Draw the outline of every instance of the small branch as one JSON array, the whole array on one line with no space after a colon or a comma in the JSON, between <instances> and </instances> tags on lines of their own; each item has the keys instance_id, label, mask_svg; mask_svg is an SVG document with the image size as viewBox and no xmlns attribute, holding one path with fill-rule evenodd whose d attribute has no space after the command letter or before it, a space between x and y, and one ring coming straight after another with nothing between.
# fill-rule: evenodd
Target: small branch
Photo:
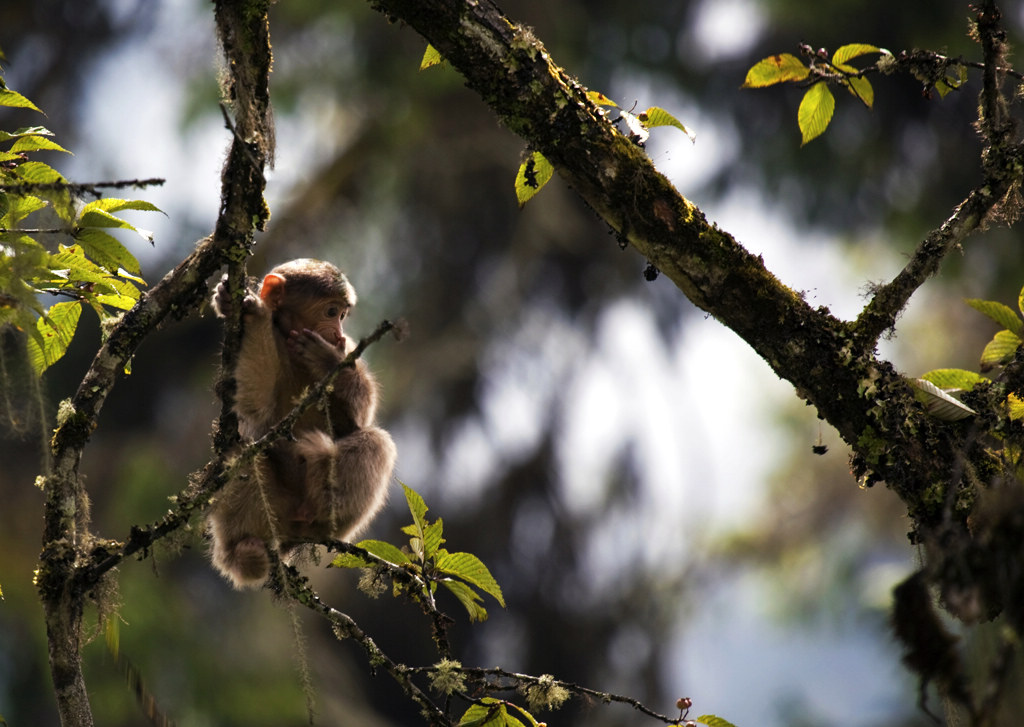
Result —
<instances>
[{"instance_id":1,"label":"small branch","mask_svg":"<svg viewBox=\"0 0 1024 727\"><path fill-rule=\"evenodd\" d=\"M105 188L114 188L118 189L131 188L143 188L151 186L162 186L166 180L162 178L150 178L146 179L139 179L93 182L89 183L55 182L40 183L30 182L24 182L12 184L0 184L0 192L23 193L46 191L66 190L77 195L90 194L96 197L104 196L99 190Z\"/></svg>"},{"instance_id":2,"label":"small branch","mask_svg":"<svg viewBox=\"0 0 1024 727\"><path fill-rule=\"evenodd\" d=\"M420 707L422 715L428 724L448 726L453 724L451 720L411 679L412 669L397 663L387 656L350 616L324 603L310 586L307 579L303 577L293 567L285 567L284 571L285 581L282 585L283 589L289 596L308 608L324 617L333 627L336 636L340 639L353 639L365 650L371 669L383 668L395 681L407 696Z\"/></svg>"},{"instance_id":3,"label":"small branch","mask_svg":"<svg viewBox=\"0 0 1024 727\"><path fill-rule=\"evenodd\" d=\"M854 324L854 334L864 350L870 350L885 331L891 329L912 295L929 277L937 272L941 262L948 253L960 245L985 220L989 213L1008 191L1009 184L996 189L986 186L976 188L960 204L942 226L930 233L918 246L910 260L893 280L875 290L873 297L861 312Z\"/></svg>"},{"instance_id":4,"label":"small branch","mask_svg":"<svg viewBox=\"0 0 1024 727\"><path fill-rule=\"evenodd\" d=\"M499 668L483 668L461 667L457 671L480 684L481 688L488 693L520 690L523 686L542 685L546 682L551 685L564 688L569 692L578 696L598 700L605 703L619 703L627 705L647 716L670 725L678 725L682 720L678 717L669 717L648 707L638 700L630 697L597 690L569 682L553 679L549 676L535 676L507 671ZM410 673L430 674L438 672L437 666L408 668ZM468 701L475 702L472 698L466 697Z\"/></svg>"}]
</instances>

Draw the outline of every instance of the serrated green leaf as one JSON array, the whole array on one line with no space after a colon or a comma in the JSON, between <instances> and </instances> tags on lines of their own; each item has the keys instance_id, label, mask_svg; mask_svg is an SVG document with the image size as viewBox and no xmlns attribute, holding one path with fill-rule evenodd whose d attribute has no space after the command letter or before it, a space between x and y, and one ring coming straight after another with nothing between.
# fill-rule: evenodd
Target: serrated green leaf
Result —
<instances>
[{"instance_id":1,"label":"serrated green leaf","mask_svg":"<svg viewBox=\"0 0 1024 727\"><path fill-rule=\"evenodd\" d=\"M53 133L46 128L41 126L33 126L31 127L23 127L13 132L9 132L0 130L0 143L27 136L53 136Z\"/></svg>"},{"instance_id":2,"label":"serrated green leaf","mask_svg":"<svg viewBox=\"0 0 1024 727\"><path fill-rule=\"evenodd\" d=\"M744 83L741 88L753 88L764 87L787 81L798 81L807 78L810 70L796 56L786 53L765 57L748 70Z\"/></svg>"},{"instance_id":3,"label":"serrated green leaf","mask_svg":"<svg viewBox=\"0 0 1024 727\"><path fill-rule=\"evenodd\" d=\"M916 397L923 403L930 414L944 421L957 421L978 413L951 395L956 392L945 391L929 381L922 378L910 380L916 389Z\"/></svg>"},{"instance_id":4,"label":"serrated green leaf","mask_svg":"<svg viewBox=\"0 0 1024 727\"><path fill-rule=\"evenodd\" d=\"M35 161L27 161L15 167L14 171L17 176L27 182L34 184L52 184L63 183L66 181L63 176L50 166L41 162Z\"/></svg>"},{"instance_id":5,"label":"serrated green leaf","mask_svg":"<svg viewBox=\"0 0 1024 727\"><path fill-rule=\"evenodd\" d=\"M410 563L408 555L395 546L385 541L375 540L364 540L357 543L357 546L362 548L374 555L393 564L402 565Z\"/></svg>"},{"instance_id":6,"label":"serrated green leaf","mask_svg":"<svg viewBox=\"0 0 1024 727\"><path fill-rule=\"evenodd\" d=\"M942 389L955 389L970 390L979 382L988 380L987 378L977 373L960 369L947 368L933 370L924 374L920 377Z\"/></svg>"},{"instance_id":7,"label":"serrated green leaf","mask_svg":"<svg viewBox=\"0 0 1024 727\"><path fill-rule=\"evenodd\" d=\"M981 368L984 372L994 367L1008 362L1013 359L1017 348L1023 341L1019 336L1008 330L1004 330L996 333L994 337L986 346L982 353L981 360Z\"/></svg>"},{"instance_id":8,"label":"serrated green leaf","mask_svg":"<svg viewBox=\"0 0 1024 727\"><path fill-rule=\"evenodd\" d=\"M485 727L489 725L505 725L505 719L507 712L504 703L492 697L485 697L479 700L483 703L471 705L459 720L458 727Z\"/></svg>"},{"instance_id":9,"label":"serrated green leaf","mask_svg":"<svg viewBox=\"0 0 1024 727\"><path fill-rule=\"evenodd\" d=\"M82 228L95 227L131 230L153 245L153 233L147 230L141 229L121 218L102 210L91 210L79 216L76 226Z\"/></svg>"},{"instance_id":10,"label":"serrated green leaf","mask_svg":"<svg viewBox=\"0 0 1024 727\"><path fill-rule=\"evenodd\" d=\"M4 215L0 218L0 226L11 229L15 228L23 219L33 212L43 208L47 205L46 201L38 197L31 195L6 195L8 205L7 210Z\"/></svg>"},{"instance_id":11,"label":"serrated green leaf","mask_svg":"<svg viewBox=\"0 0 1024 727\"><path fill-rule=\"evenodd\" d=\"M91 211L98 210L109 213L118 212L126 210L149 211L164 213L161 209L149 202L142 200L130 200L115 198L102 198L86 204L81 210L80 215Z\"/></svg>"},{"instance_id":12,"label":"serrated green leaf","mask_svg":"<svg viewBox=\"0 0 1024 727\"><path fill-rule=\"evenodd\" d=\"M471 587L461 581L449 580L442 580L441 584L454 594L467 611L470 621L479 622L486 620L487 616L487 610L481 605L482 599Z\"/></svg>"},{"instance_id":13,"label":"serrated green leaf","mask_svg":"<svg viewBox=\"0 0 1024 727\"><path fill-rule=\"evenodd\" d=\"M854 58L870 53L882 53L881 49L873 45L858 43L840 46L834 53L832 59L832 63L837 66L847 63Z\"/></svg>"},{"instance_id":14,"label":"serrated green leaf","mask_svg":"<svg viewBox=\"0 0 1024 727\"><path fill-rule=\"evenodd\" d=\"M428 524L423 534L424 558L433 558L444 541L443 534L443 520L440 518L434 522Z\"/></svg>"},{"instance_id":15,"label":"serrated green leaf","mask_svg":"<svg viewBox=\"0 0 1024 727\"><path fill-rule=\"evenodd\" d=\"M414 490L403 483L402 485L409 508L414 520L414 524L421 533L426 527L425 515L428 509L422 497Z\"/></svg>"},{"instance_id":16,"label":"serrated green leaf","mask_svg":"<svg viewBox=\"0 0 1024 727\"><path fill-rule=\"evenodd\" d=\"M724 719L714 715L703 715L697 718L697 722L708 727L734 727L736 726Z\"/></svg>"},{"instance_id":17,"label":"serrated green leaf","mask_svg":"<svg viewBox=\"0 0 1024 727\"><path fill-rule=\"evenodd\" d=\"M618 104L604 94L598 91L591 91L587 91L587 96L594 104L601 106L605 106L618 107Z\"/></svg>"},{"instance_id":18,"label":"serrated green leaf","mask_svg":"<svg viewBox=\"0 0 1024 727\"><path fill-rule=\"evenodd\" d=\"M846 80L847 87L851 94L856 97L869 108L873 108L874 95L873 88L867 78L863 77L848 77ZM857 71L850 66L846 66L842 69L849 69L853 72Z\"/></svg>"},{"instance_id":19,"label":"serrated green leaf","mask_svg":"<svg viewBox=\"0 0 1024 727\"><path fill-rule=\"evenodd\" d=\"M521 207L535 195L553 176L554 169L548 160L539 152L534 152L520 166L515 179L515 190L517 199Z\"/></svg>"},{"instance_id":20,"label":"serrated green leaf","mask_svg":"<svg viewBox=\"0 0 1024 727\"><path fill-rule=\"evenodd\" d=\"M695 142L695 135L688 130L677 118L662 108L653 106L639 115L639 119L647 128L651 128L661 126L672 126L679 129L690 138L691 142Z\"/></svg>"},{"instance_id":21,"label":"serrated green leaf","mask_svg":"<svg viewBox=\"0 0 1024 727\"><path fill-rule=\"evenodd\" d=\"M1024 335L1024 322L1018 314L1006 305L999 302L980 299L966 299L965 303L994 321L999 325L1018 336Z\"/></svg>"},{"instance_id":22,"label":"serrated green leaf","mask_svg":"<svg viewBox=\"0 0 1024 727\"><path fill-rule=\"evenodd\" d=\"M64 355L76 331L82 308L81 303L77 301L55 303L45 315L37 320L36 335L29 336L27 346L29 359L36 373L41 375L45 370Z\"/></svg>"},{"instance_id":23,"label":"serrated green leaf","mask_svg":"<svg viewBox=\"0 0 1024 727\"><path fill-rule=\"evenodd\" d=\"M137 259L116 239L107 233L95 227L89 227L77 230L74 235L76 241L80 244L87 256L93 260L100 266L112 274L116 274L122 268L133 274L137 274L141 271Z\"/></svg>"},{"instance_id":24,"label":"serrated green leaf","mask_svg":"<svg viewBox=\"0 0 1024 727\"><path fill-rule=\"evenodd\" d=\"M461 552L447 554L438 558L435 564L439 570L462 579L476 586L496 599L503 608L505 604L501 588L488 569L478 557L470 553Z\"/></svg>"},{"instance_id":25,"label":"serrated green leaf","mask_svg":"<svg viewBox=\"0 0 1024 727\"><path fill-rule=\"evenodd\" d=\"M444 61L439 51L430 44L428 44L426 48L420 64L419 70L424 70L435 65L439 65Z\"/></svg>"},{"instance_id":26,"label":"serrated green leaf","mask_svg":"<svg viewBox=\"0 0 1024 727\"><path fill-rule=\"evenodd\" d=\"M42 113L40 109L23 95L4 87L0 89L0 106L4 106L18 108L27 108Z\"/></svg>"},{"instance_id":27,"label":"serrated green leaf","mask_svg":"<svg viewBox=\"0 0 1024 727\"><path fill-rule=\"evenodd\" d=\"M802 145L806 144L824 132L829 124L834 112L835 101L833 95L824 82L817 82L808 89L803 98L798 110L798 123L802 136Z\"/></svg>"}]
</instances>

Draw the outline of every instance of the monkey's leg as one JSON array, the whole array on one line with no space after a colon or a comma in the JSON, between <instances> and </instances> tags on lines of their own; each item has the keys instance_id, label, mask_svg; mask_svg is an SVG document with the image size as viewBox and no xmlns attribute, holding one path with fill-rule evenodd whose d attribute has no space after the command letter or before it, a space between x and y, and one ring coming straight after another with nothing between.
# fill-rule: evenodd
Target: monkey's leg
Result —
<instances>
[{"instance_id":1,"label":"monkey's leg","mask_svg":"<svg viewBox=\"0 0 1024 727\"><path fill-rule=\"evenodd\" d=\"M208 516L207 520L212 541L212 563L237 588L259 587L265 581L269 571L268 543L273 542L279 513L286 507L275 470L266 460L261 460L258 466L247 474L227 484L218 496Z\"/></svg>"},{"instance_id":2,"label":"monkey's leg","mask_svg":"<svg viewBox=\"0 0 1024 727\"><path fill-rule=\"evenodd\" d=\"M383 506L387 498L387 490L396 459L396 451L393 441L385 430L375 427L358 430L336 441L319 430L304 433L295 444L296 452L305 460L306 496L300 511L306 511L312 515L307 530L312 537L352 538L368 525Z\"/></svg>"}]
</instances>

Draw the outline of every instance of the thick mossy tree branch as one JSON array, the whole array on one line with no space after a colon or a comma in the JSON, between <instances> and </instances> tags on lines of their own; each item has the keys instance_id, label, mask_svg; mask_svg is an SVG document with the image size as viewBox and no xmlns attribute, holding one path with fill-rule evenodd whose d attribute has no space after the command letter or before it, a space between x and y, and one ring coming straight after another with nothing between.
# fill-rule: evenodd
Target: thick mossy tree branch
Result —
<instances>
[{"instance_id":1,"label":"thick mossy tree branch","mask_svg":"<svg viewBox=\"0 0 1024 727\"><path fill-rule=\"evenodd\" d=\"M697 207L680 195L637 146L624 137L586 97L586 90L555 64L531 31L508 20L490 0L374 0L374 6L412 26L433 45L508 126L549 159L561 175L608 224L679 287L692 302L735 331L832 424L874 469L904 495L913 511L918 509L914 494L931 485L949 482L959 457L958 433L929 420L915 403L909 387L888 363L877 360L847 325L822 308L812 308L726 232L709 223Z\"/></svg>"}]
</instances>

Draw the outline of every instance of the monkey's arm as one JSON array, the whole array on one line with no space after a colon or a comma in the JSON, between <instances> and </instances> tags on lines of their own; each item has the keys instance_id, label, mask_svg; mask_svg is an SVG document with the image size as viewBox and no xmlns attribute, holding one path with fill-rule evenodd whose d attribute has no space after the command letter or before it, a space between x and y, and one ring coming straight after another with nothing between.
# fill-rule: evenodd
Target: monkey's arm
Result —
<instances>
[{"instance_id":1,"label":"monkey's arm","mask_svg":"<svg viewBox=\"0 0 1024 727\"><path fill-rule=\"evenodd\" d=\"M343 368L338 374L334 382L331 403L332 422L337 432L341 434L371 426L374 422L378 400L378 383L362 359L357 359L352 367ZM288 346L300 359L316 379L322 378L341 362L350 351L356 346L347 336L340 345L334 346L314 331L305 330L301 332L293 331L289 334Z\"/></svg>"}]
</instances>

